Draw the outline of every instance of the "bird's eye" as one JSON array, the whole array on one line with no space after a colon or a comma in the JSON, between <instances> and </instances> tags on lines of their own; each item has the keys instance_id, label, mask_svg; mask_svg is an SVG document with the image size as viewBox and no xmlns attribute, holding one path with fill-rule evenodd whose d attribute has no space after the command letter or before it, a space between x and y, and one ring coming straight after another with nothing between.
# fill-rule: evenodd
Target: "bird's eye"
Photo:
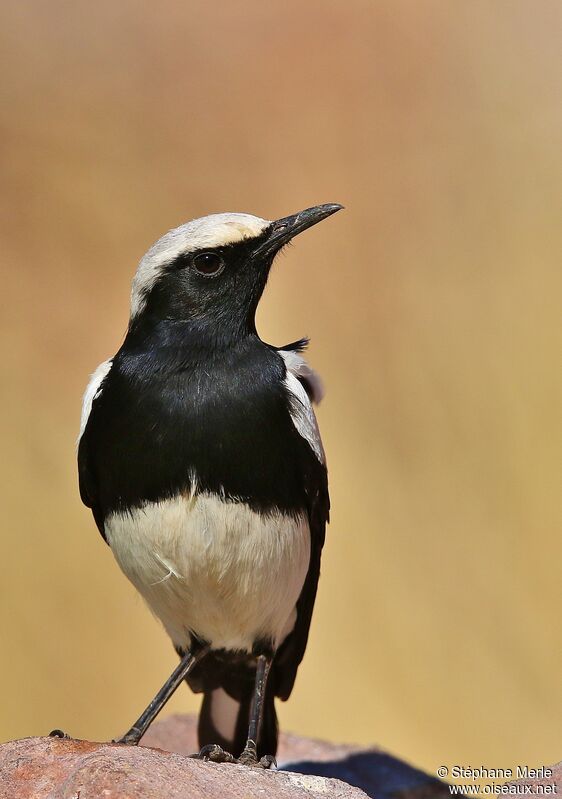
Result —
<instances>
[{"instance_id":1,"label":"bird's eye","mask_svg":"<svg viewBox=\"0 0 562 799\"><path fill-rule=\"evenodd\" d=\"M222 257L218 254L214 252L204 252L195 256L193 260L193 264L197 272L204 275L215 275L221 270L224 264Z\"/></svg>"}]
</instances>

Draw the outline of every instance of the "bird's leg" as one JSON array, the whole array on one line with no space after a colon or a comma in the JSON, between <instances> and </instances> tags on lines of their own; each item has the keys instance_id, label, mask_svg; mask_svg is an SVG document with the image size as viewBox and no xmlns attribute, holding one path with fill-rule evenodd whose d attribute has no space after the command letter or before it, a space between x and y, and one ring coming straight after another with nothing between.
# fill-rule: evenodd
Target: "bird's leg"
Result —
<instances>
[{"instance_id":1,"label":"bird's leg","mask_svg":"<svg viewBox=\"0 0 562 799\"><path fill-rule=\"evenodd\" d=\"M271 655L260 654L257 658L257 663L254 693L250 713L250 717L248 733L248 738L244 750L239 758L239 762L245 765L254 766L260 766L264 768L268 768L275 763L275 759L271 756L267 755L263 757L258 762L257 753L257 744L259 737L263 714L263 703L272 659Z\"/></svg>"},{"instance_id":2,"label":"bird's leg","mask_svg":"<svg viewBox=\"0 0 562 799\"><path fill-rule=\"evenodd\" d=\"M113 743L121 743L133 745L137 745L151 723L198 661L207 653L209 647L198 644L193 646L182 658L179 664L159 691L131 728L122 737L114 739Z\"/></svg>"}]
</instances>

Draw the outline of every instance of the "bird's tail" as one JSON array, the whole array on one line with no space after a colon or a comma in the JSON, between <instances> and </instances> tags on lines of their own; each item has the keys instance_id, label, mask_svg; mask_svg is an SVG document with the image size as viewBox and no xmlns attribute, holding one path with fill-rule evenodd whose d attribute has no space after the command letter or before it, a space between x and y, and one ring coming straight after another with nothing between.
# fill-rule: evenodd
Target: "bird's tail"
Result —
<instances>
[{"instance_id":1,"label":"bird's tail","mask_svg":"<svg viewBox=\"0 0 562 799\"><path fill-rule=\"evenodd\" d=\"M238 758L244 749L247 740L252 694L245 695L240 701L232 698L224 689L220 688L204 692L198 725L199 747L211 744L217 744ZM274 702L274 694L272 690L266 690L264 698L262 723L257 745L258 759L265 755L276 756L278 737L278 725Z\"/></svg>"}]
</instances>

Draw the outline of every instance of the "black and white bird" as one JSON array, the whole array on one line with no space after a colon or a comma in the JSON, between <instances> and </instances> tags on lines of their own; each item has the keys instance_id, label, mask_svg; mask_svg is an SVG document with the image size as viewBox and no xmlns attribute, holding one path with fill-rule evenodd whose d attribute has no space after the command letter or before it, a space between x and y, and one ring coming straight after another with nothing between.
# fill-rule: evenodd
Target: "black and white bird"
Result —
<instances>
[{"instance_id":1,"label":"black and white bird","mask_svg":"<svg viewBox=\"0 0 562 799\"><path fill-rule=\"evenodd\" d=\"M254 316L275 256L294 236L341 209L341 205L327 203L272 222L248 214L223 213L194 220L166 233L142 258L132 284L130 323L121 349L95 371L85 392L78 452L80 492L119 565L165 627L181 659L177 668L131 729L118 741L135 744L182 680L204 695L198 728L202 757L269 766L278 747L274 698L288 699L305 650L316 593L329 508L326 462L312 404L320 399L320 381L301 355L306 339L277 349L259 339Z\"/></svg>"}]
</instances>

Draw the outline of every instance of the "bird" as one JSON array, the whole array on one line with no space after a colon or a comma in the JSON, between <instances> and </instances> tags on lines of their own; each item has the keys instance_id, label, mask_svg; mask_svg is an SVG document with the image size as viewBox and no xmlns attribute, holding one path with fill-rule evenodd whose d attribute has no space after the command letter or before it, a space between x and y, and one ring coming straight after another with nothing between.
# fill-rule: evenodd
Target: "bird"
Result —
<instances>
[{"instance_id":1,"label":"bird","mask_svg":"<svg viewBox=\"0 0 562 799\"><path fill-rule=\"evenodd\" d=\"M177 667L134 724L114 742L135 745L182 681L203 696L198 722L199 758L269 768L275 761L279 733L274 699L288 699L305 652L316 594L330 503L325 455L313 407L322 397L321 381L302 355L309 341L305 338L278 348L261 340L254 317L275 257L297 235L344 207L330 202L272 221L244 213L219 213L195 219L165 233L142 258L132 281L129 325L119 351L95 370L84 394L78 448L79 490L116 562L164 626L180 659Z\"/></svg>"}]
</instances>

